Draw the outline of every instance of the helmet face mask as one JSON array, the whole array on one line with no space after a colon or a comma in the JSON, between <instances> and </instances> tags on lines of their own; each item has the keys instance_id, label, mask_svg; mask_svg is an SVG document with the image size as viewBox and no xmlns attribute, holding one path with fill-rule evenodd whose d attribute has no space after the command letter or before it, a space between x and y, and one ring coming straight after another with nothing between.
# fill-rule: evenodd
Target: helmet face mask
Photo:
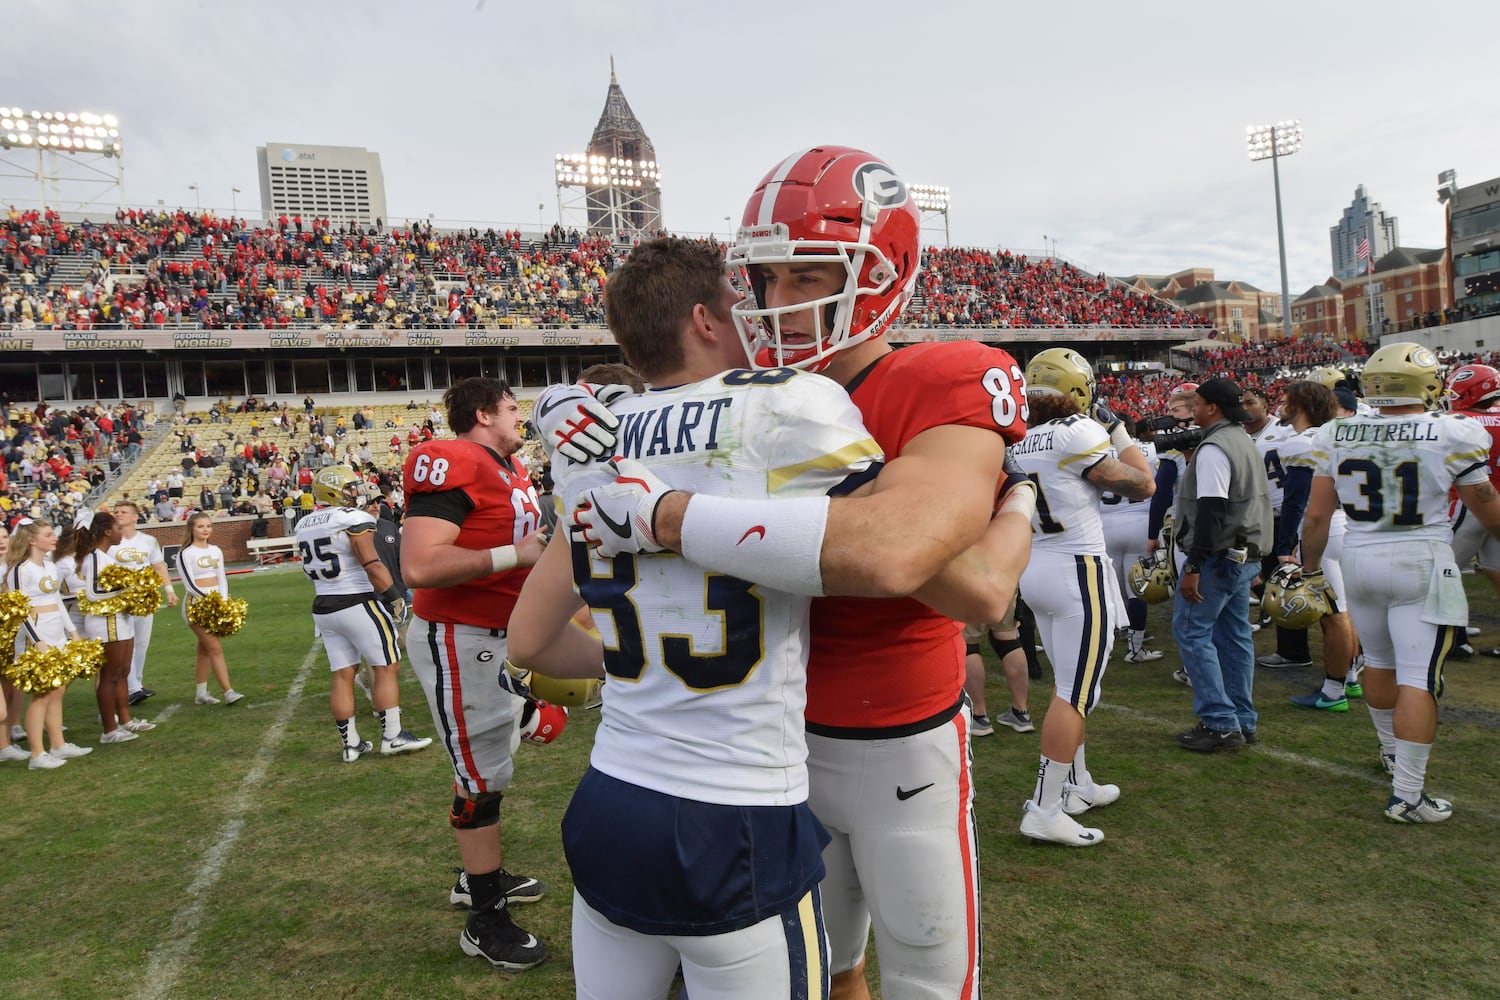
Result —
<instances>
[{"instance_id":1,"label":"helmet face mask","mask_svg":"<svg viewBox=\"0 0 1500 1000\"><path fill-rule=\"evenodd\" d=\"M1431 350L1410 342L1390 344L1377 350L1366 362L1361 378L1367 404L1378 408L1413 405L1435 408L1446 390L1438 374L1438 360Z\"/></svg>"},{"instance_id":2,"label":"helmet face mask","mask_svg":"<svg viewBox=\"0 0 1500 1000\"><path fill-rule=\"evenodd\" d=\"M1500 371L1488 365L1472 364L1455 369L1449 377L1444 398L1445 407L1451 411L1461 411L1475 409L1487 402L1492 402L1500 397Z\"/></svg>"},{"instance_id":3,"label":"helmet face mask","mask_svg":"<svg viewBox=\"0 0 1500 1000\"><path fill-rule=\"evenodd\" d=\"M1068 396L1078 401L1080 411L1087 411L1095 399L1097 388L1092 369L1086 359L1076 352L1065 348L1052 348L1039 353L1026 367L1025 376L1028 392L1045 392Z\"/></svg>"},{"instance_id":4,"label":"helmet face mask","mask_svg":"<svg viewBox=\"0 0 1500 1000\"><path fill-rule=\"evenodd\" d=\"M870 153L845 147L825 146L794 153L766 175L748 201L735 242L728 250L725 262L746 297L731 310L750 365L759 368L792 367L816 371L826 367L837 352L880 336L898 318L914 294L920 265L919 214L902 180ZM843 281L806 301L770 306L766 290L766 265L834 264L843 268ZM794 268L778 268L777 280ZM778 293L778 302L796 294Z\"/></svg>"}]
</instances>

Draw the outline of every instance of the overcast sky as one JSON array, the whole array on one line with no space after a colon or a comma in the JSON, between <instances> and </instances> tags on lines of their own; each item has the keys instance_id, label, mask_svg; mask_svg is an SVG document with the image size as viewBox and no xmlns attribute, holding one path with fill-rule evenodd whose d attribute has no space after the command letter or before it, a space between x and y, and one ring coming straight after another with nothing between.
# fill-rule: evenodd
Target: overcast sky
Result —
<instances>
[{"instance_id":1,"label":"overcast sky","mask_svg":"<svg viewBox=\"0 0 1500 1000\"><path fill-rule=\"evenodd\" d=\"M1200 265L1270 290L1279 287L1271 165L1247 160L1245 125L1300 117L1307 133L1303 151L1283 161L1282 186L1292 296L1331 274L1329 233L1361 182L1398 222L1404 246L1441 247L1444 217L1435 197L1437 173L1454 167L1461 186L1500 176L1500 121L1483 68L1500 34L1500 2L1457 0L1432 8L1381 0L1354 5L1276 0L1254 4L985 2L728 4L642 0L472 0L182 3L159 0L10 0L5 23L11 54L0 70L0 106L118 114L122 124L128 202L193 206L196 181L205 207L229 208L233 186L242 212L258 207L255 147L271 142L362 146L381 154L390 216L536 225L539 202L549 225L557 217L553 154L584 149L604 104L612 54L623 91L658 151L666 225L675 232L724 232L760 177L786 154L817 142L859 146L880 155L909 182L950 186L954 244L1041 250L1044 236L1082 266L1115 274L1165 273ZM36 199L34 184L0 176L0 199Z\"/></svg>"}]
</instances>

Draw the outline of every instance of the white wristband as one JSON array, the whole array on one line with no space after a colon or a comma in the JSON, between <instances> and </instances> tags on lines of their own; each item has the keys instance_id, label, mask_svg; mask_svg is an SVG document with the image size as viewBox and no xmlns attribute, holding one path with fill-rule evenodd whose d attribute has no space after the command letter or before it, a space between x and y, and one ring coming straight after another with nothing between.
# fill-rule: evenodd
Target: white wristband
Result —
<instances>
[{"instance_id":1,"label":"white wristband","mask_svg":"<svg viewBox=\"0 0 1500 1000\"><path fill-rule=\"evenodd\" d=\"M1111 442L1118 454L1122 454L1126 449L1135 445L1135 442L1126 431L1123 426L1116 426L1110 433L1110 438Z\"/></svg>"},{"instance_id":2,"label":"white wristband","mask_svg":"<svg viewBox=\"0 0 1500 1000\"><path fill-rule=\"evenodd\" d=\"M514 545L492 547L489 551L491 562L491 573L499 573L515 568L518 564L518 558L517 551Z\"/></svg>"},{"instance_id":3,"label":"white wristband","mask_svg":"<svg viewBox=\"0 0 1500 1000\"><path fill-rule=\"evenodd\" d=\"M695 493L688 505L681 524L681 552L683 557L703 567L790 594L822 597L821 552L830 500L825 496L770 500L724 498Z\"/></svg>"}]
</instances>

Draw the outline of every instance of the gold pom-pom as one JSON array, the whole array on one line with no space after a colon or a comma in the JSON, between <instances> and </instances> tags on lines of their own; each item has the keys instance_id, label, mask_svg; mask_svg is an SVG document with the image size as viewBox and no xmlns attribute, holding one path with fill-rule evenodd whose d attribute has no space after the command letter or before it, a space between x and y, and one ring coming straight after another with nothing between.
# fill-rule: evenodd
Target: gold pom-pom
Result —
<instances>
[{"instance_id":1,"label":"gold pom-pom","mask_svg":"<svg viewBox=\"0 0 1500 1000\"><path fill-rule=\"evenodd\" d=\"M121 613L144 617L154 614L161 604L161 580L152 568L131 569L115 564L101 570L95 582L96 590L113 592L111 597L101 601L93 601L84 596L80 597L80 610L85 614L103 616Z\"/></svg>"},{"instance_id":2,"label":"gold pom-pom","mask_svg":"<svg viewBox=\"0 0 1500 1000\"><path fill-rule=\"evenodd\" d=\"M14 591L8 591L0 595L0 665L8 664L13 660L15 640L22 624L30 614L31 602L24 594Z\"/></svg>"},{"instance_id":3,"label":"gold pom-pom","mask_svg":"<svg viewBox=\"0 0 1500 1000\"><path fill-rule=\"evenodd\" d=\"M224 597L217 591L210 591L203 597L193 599L187 610L187 617L190 622L221 638L233 635L243 627L248 609L247 602L242 599Z\"/></svg>"},{"instance_id":4,"label":"gold pom-pom","mask_svg":"<svg viewBox=\"0 0 1500 1000\"><path fill-rule=\"evenodd\" d=\"M59 646L49 646L44 652L33 646L18 656L5 669L5 674L20 691L32 695L44 695L62 687L78 677L91 676L103 661L103 644L97 640L79 640Z\"/></svg>"}]
</instances>

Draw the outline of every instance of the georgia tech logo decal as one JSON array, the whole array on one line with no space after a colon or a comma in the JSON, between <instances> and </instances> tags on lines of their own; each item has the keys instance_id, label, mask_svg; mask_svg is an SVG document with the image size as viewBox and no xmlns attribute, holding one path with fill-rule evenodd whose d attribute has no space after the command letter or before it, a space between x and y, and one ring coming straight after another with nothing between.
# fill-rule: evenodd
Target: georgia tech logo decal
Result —
<instances>
[{"instance_id":1,"label":"georgia tech logo decal","mask_svg":"<svg viewBox=\"0 0 1500 1000\"><path fill-rule=\"evenodd\" d=\"M887 165L877 162L870 162L860 166L854 173L853 182L856 191L862 199L875 205L880 208L893 208L905 204L908 198L906 185Z\"/></svg>"},{"instance_id":2,"label":"georgia tech logo decal","mask_svg":"<svg viewBox=\"0 0 1500 1000\"><path fill-rule=\"evenodd\" d=\"M1412 353L1411 358L1412 362L1417 365L1423 367L1431 367L1437 364L1436 358L1430 351L1425 348L1419 348Z\"/></svg>"},{"instance_id":3,"label":"georgia tech logo decal","mask_svg":"<svg viewBox=\"0 0 1500 1000\"><path fill-rule=\"evenodd\" d=\"M135 549L127 548L122 548L117 553L115 557L117 562L124 564L143 564L145 561L143 554Z\"/></svg>"}]
</instances>

